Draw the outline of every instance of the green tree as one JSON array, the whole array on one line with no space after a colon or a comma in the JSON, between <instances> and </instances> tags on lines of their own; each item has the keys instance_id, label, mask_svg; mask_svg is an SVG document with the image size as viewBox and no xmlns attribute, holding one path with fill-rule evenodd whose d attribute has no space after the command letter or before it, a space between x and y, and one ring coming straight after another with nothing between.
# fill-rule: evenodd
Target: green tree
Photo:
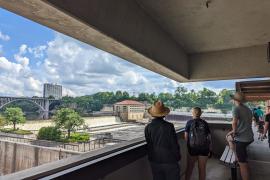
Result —
<instances>
[{"instance_id":1,"label":"green tree","mask_svg":"<svg viewBox=\"0 0 270 180\"><path fill-rule=\"evenodd\" d=\"M187 88L183 87L184 86L180 86L175 90L174 101L174 108L189 107L191 106L192 102L189 96L189 94Z\"/></svg>"},{"instance_id":2,"label":"green tree","mask_svg":"<svg viewBox=\"0 0 270 180\"><path fill-rule=\"evenodd\" d=\"M198 105L202 108L207 108L207 106L211 106L213 107L216 103L218 98L217 97L216 93L213 91L209 89L205 88L204 87L202 91L201 89L198 93Z\"/></svg>"},{"instance_id":3,"label":"green tree","mask_svg":"<svg viewBox=\"0 0 270 180\"><path fill-rule=\"evenodd\" d=\"M158 95L158 99L162 101L166 106L170 107L174 106L173 105L174 96L170 93L161 93Z\"/></svg>"},{"instance_id":4,"label":"green tree","mask_svg":"<svg viewBox=\"0 0 270 180\"><path fill-rule=\"evenodd\" d=\"M54 119L55 124L57 128L61 128L67 130L68 136L67 136L69 139L71 132L77 130L75 129L81 126L85 123L83 118L81 118L79 114L75 111L72 109L67 108L63 108L57 111L55 116Z\"/></svg>"},{"instance_id":5,"label":"green tree","mask_svg":"<svg viewBox=\"0 0 270 180\"><path fill-rule=\"evenodd\" d=\"M123 95L122 91L118 91L120 90L116 91L116 93L114 95L113 100L115 100L115 102L121 101L123 97Z\"/></svg>"},{"instance_id":6,"label":"green tree","mask_svg":"<svg viewBox=\"0 0 270 180\"><path fill-rule=\"evenodd\" d=\"M155 93L150 94L148 93L140 93L138 96L137 100L140 101L146 101L151 104L153 104L158 98Z\"/></svg>"},{"instance_id":7,"label":"green tree","mask_svg":"<svg viewBox=\"0 0 270 180\"><path fill-rule=\"evenodd\" d=\"M123 94L122 99L123 97L123 100L131 98L130 97L130 96L128 92L124 91Z\"/></svg>"},{"instance_id":8,"label":"green tree","mask_svg":"<svg viewBox=\"0 0 270 180\"><path fill-rule=\"evenodd\" d=\"M232 103L230 102L231 100L230 95L234 93L234 91L225 89L223 89L218 95L217 103L215 104L215 108L219 109L225 114L232 109Z\"/></svg>"},{"instance_id":9,"label":"green tree","mask_svg":"<svg viewBox=\"0 0 270 180\"><path fill-rule=\"evenodd\" d=\"M192 89L187 95L190 102L190 104L186 107L190 107L188 108L199 106L198 103L199 96L197 92L196 94L196 91Z\"/></svg>"},{"instance_id":10,"label":"green tree","mask_svg":"<svg viewBox=\"0 0 270 180\"><path fill-rule=\"evenodd\" d=\"M16 127L16 124L23 123L25 123L25 118L21 108L15 107L17 108L6 108L6 109L4 113L5 118L8 124L13 124L13 128L15 131Z\"/></svg>"}]
</instances>

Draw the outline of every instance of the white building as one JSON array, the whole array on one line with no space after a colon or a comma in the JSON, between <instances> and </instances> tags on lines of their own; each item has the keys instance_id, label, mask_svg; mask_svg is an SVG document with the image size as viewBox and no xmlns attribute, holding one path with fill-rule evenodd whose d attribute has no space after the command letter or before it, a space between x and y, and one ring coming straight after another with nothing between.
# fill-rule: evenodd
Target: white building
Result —
<instances>
[{"instance_id":1,"label":"white building","mask_svg":"<svg viewBox=\"0 0 270 180\"><path fill-rule=\"evenodd\" d=\"M61 99L62 97L62 86L60 85L55 84L45 83L43 89L43 96L44 98L48 98L52 96L56 99Z\"/></svg>"},{"instance_id":2,"label":"white building","mask_svg":"<svg viewBox=\"0 0 270 180\"><path fill-rule=\"evenodd\" d=\"M114 104L114 112L119 115L122 119L126 121L131 120L137 121L139 120L143 120L144 115L145 111L145 106L144 104L137 101L131 100L125 100Z\"/></svg>"}]
</instances>

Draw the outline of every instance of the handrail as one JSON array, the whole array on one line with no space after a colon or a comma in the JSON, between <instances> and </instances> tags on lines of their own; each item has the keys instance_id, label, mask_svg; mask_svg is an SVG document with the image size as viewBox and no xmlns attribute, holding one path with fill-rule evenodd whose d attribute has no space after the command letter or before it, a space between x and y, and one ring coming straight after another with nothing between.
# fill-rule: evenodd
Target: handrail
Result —
<instances>
[{"instance_id":1,"label":"handrail","mask_svg":"<svg viewBox=\"0 0 270 180\"><path fill-rule=\"evenodd\" d=\"M86 152L102 148L103 147L107 144L105 143L116 142L123 142L123 140L113 139L103 138L91 140L87 142L75 143L68 143L52 141L35 139L19 137L15 137L6 135L0 135L0 140L13 142L20 143L29 144L44 147L48 147L60 149L75 151L80 152Z\"/></svg>"},{"instance_id":2,"label":"handrail","mask_svg":"<svg viewBox=\"0 0 270 180\"><path fill-rule=\"evenodd\" d=\"M120 144L105 147L96 151L89 152L82 154L74 156L69 157L69 158L45 164L35 167L4 176L3 178L9 180L18 178L21 179L38 179L42 178L47 179L51 179L62 176L68 174L85 167L91 166L95 166L95 164L101 163L101 162L128 152L133 150L140 149L144 151L140 154L137 154L137 159L140 155L145 157L146 149L146 145L145 138L141 137L133 140L124 142ZM184 131L184 127L176 130L178 136Z\"/></svg>"}]
</instances>

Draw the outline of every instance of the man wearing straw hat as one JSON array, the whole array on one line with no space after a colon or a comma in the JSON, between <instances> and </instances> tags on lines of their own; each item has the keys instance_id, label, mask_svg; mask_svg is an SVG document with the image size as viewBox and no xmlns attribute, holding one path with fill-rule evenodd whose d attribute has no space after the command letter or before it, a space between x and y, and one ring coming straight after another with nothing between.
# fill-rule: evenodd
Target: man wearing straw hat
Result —
<instances>
[{"instance_id":1,"label":"man wearing straw hat","mask_svg":"<svg viewBox=\"0 0 270 180\"><path fill-rule=\"evenodd\" d=\"M165 107L161 101L156 101L152 107L148 109L148 113L153 117L152 121L146 126L145 131L145 136L147 144L148 157L152 169L153 179L156 180L180 180L180 168L178 162L180 159L180 150L176 135L175 129L173 124L168 122L164 120L164 117L169 114L170 110L169 108Z\"/></svg>"},{"instance_id":2,"label":"man wearing straw hat","mask_svg":"<svg viewBox=\"0 0 270 180\"><path fill-rule=\"evenodd\" d=\"M252 129L252 119L253 115L251 110L244 104L245 100L243 93L237 92L235 94L231 96L233 103L235 106L232 113L233 117L232 124L232 131L231 131L227 134L227 138L230 142L230 137L231 137L233 144L231 147L234 148L238 162L239 163L241 176L243 180L248 180L250 179L248 162L247 161L247 146L253 142L254 140L254 135Z\"/></svg>"}]
</instances>

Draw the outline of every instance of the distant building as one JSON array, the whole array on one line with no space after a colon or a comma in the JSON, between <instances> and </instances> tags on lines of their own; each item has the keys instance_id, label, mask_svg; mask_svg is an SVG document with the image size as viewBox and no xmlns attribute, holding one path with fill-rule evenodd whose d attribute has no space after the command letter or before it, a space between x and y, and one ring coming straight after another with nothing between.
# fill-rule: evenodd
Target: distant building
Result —
<instances>
[{"instance_id":1,"label":"distant building","mask_svg":"<svg viewBox=\"0 0 270 180\"><path fill-rule=\"evenodd\" d=\"M112 114L113 110L113 105L109 104L104 104L102 109L99 111L104 112L111 112Z\"/></svg>"},{"instance_id":2,"label":"distant building","mask_svg":"<svg viewBox=\"0 0 270 180\"><path fill-rule=\"evenodd\" d=\"M140 120L142 120L144 116L145 112L145 106L144 104L137 101L131 100L125 100L114 104L113 109L114 109L114 113L118 115L124 120L126 121L131 120L135 121Z\"/></svg>"},{"instance_id":3,"label":"distant building","mask_svg":"<svg viewBox=\"0 0 270 180\"><path fill-rule=\"evenodd\" d=\"M56 99L61 99L62 97L62 86L60 85L55 84L45 83L43 89L43 97L45 98L54 97Z\"/></svg>"}]
</instances>

